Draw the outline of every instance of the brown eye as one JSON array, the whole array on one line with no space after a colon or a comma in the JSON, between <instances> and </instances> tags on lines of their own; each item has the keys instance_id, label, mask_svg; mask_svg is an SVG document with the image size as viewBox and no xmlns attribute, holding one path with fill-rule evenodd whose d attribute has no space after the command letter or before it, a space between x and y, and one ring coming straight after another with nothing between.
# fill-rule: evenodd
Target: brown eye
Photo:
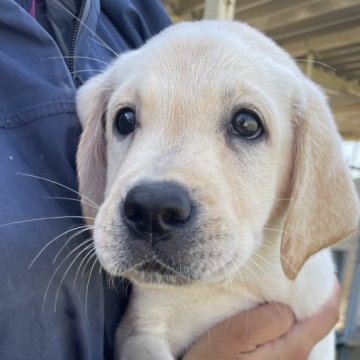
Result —
<instances>
[{"instance_id":1,"label":"brown eye","mask_svg":"<svg viewBox=\"0 0 360 360\"><path fill-rule=\"evenodd\" d=\"M134 111L130 108L127 107L119 110L115 117L115 127L118 133L122 135L127 135L131 133L135 130L136 124L136 115Z\"/></svg>"},{"instance_id":2,"label":"brown eye","mask_svg":"<svg viewBox=\"0 0 360 360\"><path fill-rule=\"evenodd\" d=\"M231 127L230 129L233 134L238 135L251 140L259 138L263 133L264 129L261 122L259 118L256 114L248 110L244 109L237 112L233 117L231 123Z\"/></svg>"}]
</instances>

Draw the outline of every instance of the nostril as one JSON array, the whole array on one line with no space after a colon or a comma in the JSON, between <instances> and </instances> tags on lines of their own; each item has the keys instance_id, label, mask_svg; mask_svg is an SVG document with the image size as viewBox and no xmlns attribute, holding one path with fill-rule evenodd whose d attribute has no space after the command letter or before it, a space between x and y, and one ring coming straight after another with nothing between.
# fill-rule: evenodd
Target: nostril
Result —
<instances>
[{"instance_id":1,"label":"nostril","mask_svg":"<svg viewBox=\"0 0 360 360\"><path fill-rule=\"evenodd\" d=\"M190 215L190 208L186 209L165 209L162 214L161 219L164 223L171 226L175 226L186 222L188 219Z\"/></svg>"},{"instance_id":2,"label":"nostril","mask_svg":"<svg viewBox=\"0 0 360 360\"><path fill-rule=\"evenodd\" d=\"M169 225L175 225L178 221L178 217L176 212L172 210L166 210L162 215L162 221L165 223Z\"/></svg>"},{"instance_id":3,"label":"nostril","mask_svg":"<svg viewBox=\"0 0 360 360\"><path fill-rule=\"evenodd\" d=\"M145 217L143 212L141 209L141 208L135 206L129 207L130 206L125 206L125 215L128 220L135 222L141 222L143 221Z\"/></svg>"},{"instance_id":4,"label":"nostril","mask_svg":"<svg viewBox=\"0 0 360 360\"><path fill-rule=\"evenodd\" d=\"M140 209L135 209L133 213L129 218L131 220L135 222L141 222L143 221L145 217L143 213Z\"/></svg>"},{"instance_id":5,"label":"nostril","mask_svg":"<svg viewBox=\"0 0 360 360\"><path fill-rule=\"evenodd\" d=\"M124 214L127 220L131 222L137 223L141 223L145 221L146 215L146 209L138 202L131 196L126 198L124 205Z\"/></svg>"}]
</instances>

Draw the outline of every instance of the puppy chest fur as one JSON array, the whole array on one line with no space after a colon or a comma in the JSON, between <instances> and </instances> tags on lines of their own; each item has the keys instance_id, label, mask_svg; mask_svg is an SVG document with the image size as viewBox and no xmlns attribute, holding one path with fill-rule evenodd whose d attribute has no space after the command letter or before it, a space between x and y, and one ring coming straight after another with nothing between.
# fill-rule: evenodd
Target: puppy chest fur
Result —
<instances>
[{"instance_id":1,"label":"puppy chest fur","mask_svg":"<svg viewBox=\"0 0 360 360\"><path fill-rule=\"evenodd\" d=\"M78 113L84 128L78 152L79 183L84 214L94 219L94 239L97 255L104 269L114 275L127 277L135 285L127 314L119 330L119 359L174 359L212 325L238 312L266 301L279 301L290 305L298 319L314 314L331 295L334 282L334 269L329 253L321 250L348 236L355 231L359 215L354 187L341 156L339 135L322 91L303 75L291 58L273 42L247 25L233 22L199 22L195 24L179 24L164 31L139 49L120 56L108 69L85 84L78 93ZM313 350L311 359L331 359L334 355L332 334ZM100 205L99 211L90 206L88 198Z\"/></svg>"}]
</instances>

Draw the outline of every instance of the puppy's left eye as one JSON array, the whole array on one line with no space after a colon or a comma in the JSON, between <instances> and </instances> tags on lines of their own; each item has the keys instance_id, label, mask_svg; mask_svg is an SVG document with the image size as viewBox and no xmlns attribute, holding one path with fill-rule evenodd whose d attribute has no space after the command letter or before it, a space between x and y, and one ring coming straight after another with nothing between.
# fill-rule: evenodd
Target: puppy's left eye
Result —
<instances>
[{"instance_id":1,"label":"puppy's left eye","mask_svg":"<svg viewBox=\"0 0 360 360\"><path fill-rule=\"evenodd\" d=\"M248 110L244 109L239 111L233 116L230 129L235 135L239 135L245 138L253 140L260 137L263 133L264 129L258 115Z\"/></svg>"},{"instance_id":2,"label":"puppy's left eye","mask_svg":"<svg viewBox=\"0 0 360 360\"><path fill-rule=\"evenodd\" d=\"M135 130L136 124L136 115L134 111L130 108L127 107L119 110L115 117L115 127L118 133L122 135L127 135L131 133Z\"/></svg>"}]
</instances>

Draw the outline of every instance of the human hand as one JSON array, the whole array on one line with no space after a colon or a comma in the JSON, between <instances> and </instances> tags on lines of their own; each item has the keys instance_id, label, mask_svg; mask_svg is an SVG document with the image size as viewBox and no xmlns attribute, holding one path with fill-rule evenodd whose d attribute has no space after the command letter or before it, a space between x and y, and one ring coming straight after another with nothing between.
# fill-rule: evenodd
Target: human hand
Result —
<instances>
[{"instance_id":1,"label":"human hand","mask_svg":"<svg viewBox=\"0 0 360 360\"><path fill-rule=\"evenodd\" d=\"M333 296L325 306L316 314L299 322L295 322L294 316L290 308L282 304L266 304L242 313L218 324L196 342L184 356L183 360L267 360L283 360L296 359L301 360L306 359L314 345L329 333L338 320L340 293L338 284Z\"/></svg>"}]
</instances>

